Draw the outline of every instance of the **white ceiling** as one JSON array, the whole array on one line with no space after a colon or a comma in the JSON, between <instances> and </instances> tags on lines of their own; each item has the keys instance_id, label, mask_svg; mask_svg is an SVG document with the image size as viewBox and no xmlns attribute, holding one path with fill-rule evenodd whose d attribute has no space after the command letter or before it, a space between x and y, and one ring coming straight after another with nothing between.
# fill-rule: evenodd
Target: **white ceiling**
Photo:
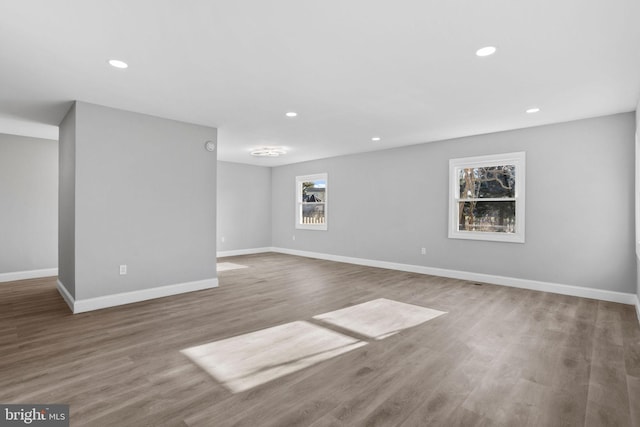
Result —
<instances>
[{"instance_id":1,"label":"white ceiling","mask_svg":"<svg viewBox=\"0 0 640 427\"><path fill-rule=\"evenodd\" d=\"M228 0L222 1L204 0L17 0L0 2L0 132L56 138L57 127L73 99L219 128L219 159L270 166L333 156L636 110L640 89L640 0L440 0ZM247 152L263 145L284 146L290 152L281 158L252 158ZM497 54L484 58L475 57L475 50L486 45L498 46ZM113 57L130 63L127 70L113 69L106 62ZM531 105L542 108L538 114L524 114ZM285 118L286 111L297 111L297 118ZM381 142L371 142L372 136L381 136Z\"/></svg>"}]
</instances>

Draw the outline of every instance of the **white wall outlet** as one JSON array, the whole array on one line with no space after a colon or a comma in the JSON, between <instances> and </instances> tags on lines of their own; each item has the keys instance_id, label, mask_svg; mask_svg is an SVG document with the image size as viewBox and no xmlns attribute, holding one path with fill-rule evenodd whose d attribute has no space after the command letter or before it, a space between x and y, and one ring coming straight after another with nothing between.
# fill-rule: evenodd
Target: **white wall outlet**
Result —
<instances>
[{"instance_id":1,"label":"white wall outlet","mask_svg":"<svg viewBox=\"0 0 640 427\"><path fill-rule=\"evenodd\" d=\"M119 274L122 275L126 275L127 273L127 265L120 265L119 268Z\"/></svg>"},{"instance_id":2,"label":"white wall outlet","mask_svg":"<svg viewBox=\"0 0 640 427\"><path fill-rule=\"evenodd\" d=\"M421 253L422 255L426 255L426 248L421 248Z\"/></svg>"},{"instance_id":3,"label":"white wall outlet","mask_svg":"<svg viewBox=\"0 0 640 427\"><path fill-rule=\"evenodd\" d=\"M296 240L296 236L294 235L292 236L292 240L296 241L294 240Z\"/></svg>"},{"instance_id":4,"label":"white wall outlet","mask_svg":"<svg viewBox=\"0 0 640 427\"><path fill-rule=\"evenodd\" d=\"M223 242L225 242L225 237L221 237L221 242L225 243Z\"/></svg>"}]
</instances>

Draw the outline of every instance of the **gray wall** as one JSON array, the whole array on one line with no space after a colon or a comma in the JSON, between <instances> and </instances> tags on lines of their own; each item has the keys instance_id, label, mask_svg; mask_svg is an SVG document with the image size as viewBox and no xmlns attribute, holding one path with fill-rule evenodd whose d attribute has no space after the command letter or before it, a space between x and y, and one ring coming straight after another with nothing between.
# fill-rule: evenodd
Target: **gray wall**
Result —
<instances>
[{"instance_id":1,"label":"gray wall","mask_svg":"<svg viewBox=\"0 0 640 427\"><path fill-rule=\"evenodd\" d=\"M636 124L636 148L639 142L640 144L640 100L636 108L636 112L635 116ZM636 261L638 270L636 288L636 292L638 299L638 305L640 302L640 259L637 258ZM635 223L636 229L640 226L638 222ZM640 156L640 153L635 152L636 157ZM636 174L640 174L640 171L636 171ZM636 215L640 215L640 212L636 212ZM637 205L640 201L636 201ZM639 310L638 315L640 316L640 311ZM635 185L638 185L637 181ZM639 304L638 311L640 308ZM636 166L638 163L636 161ZM640 242L637 243L640 244Z\"/></svg>"},{"instance_id":2,"label":"gray wall","mask_svg":"<svg viewBox=\"0 0 640 427\"><path fill-rule=\"evenodd\" d=\"M383 151L319 160L274 168L272 175L273 197L273 246L338 255L519 278L632 293L636 291L636 265L634 253L634 117L631 112L612 116L457 139ZM448 189L448 159L525 150L527 154L526 209L526 240L524 244L447 239ZM298 230L294 229L294 176L328 172L329 202L328 231ZM420 255L421 246L427 249L427 255Z\"/></svg>"},{"instance_id":3,"label":"gray wall","mask_svg":"<svg viewBox=\"0 0 640 427\"><path fill-rule=\"evenodd\" d=\"M0 274L5 273L57 268L57 240L58 204L57 200L58 178L58 141L0 134Z\"/></svg>"},{"instance_id":4,"label":"gray wall","mask_svg":"<svg viewBox=\"0 0 640 427\"><path fill-rule=\"evenodd\" d=\"M77 101L76 107L75 164L75 299L83 299L207 279L216 278L216 152L207 152L204 147L205 140L217 141L216 129L103 107ZM119 275L119 264L128 264L128 275Z\"/></svg>"},{"instance_id":5,"label":"gray wall","mask_svg":"<svg viewBox=\"0 0 640 427\"><path fill-rule=\"evenodd\" d=\"M218 173L217 232L218 236L217 251L225 251L267 247L271 246L271 168L219 161L218 166Z\"/></svg>"},{"instance_id":6,"label":"gray wall","mask_svg":"<svg viewBox=\"0 0 640 427\"><path fill-rule=\"evenodd\" d=\"M75 180L76 158L75 154L76 134L76 106L73 105L59 126L59 178L58 207L59 211L58 238L58 251L59 255L58 272L58 280L64 284L68 292L75 298Z\"/></svg>"}]
</instances>

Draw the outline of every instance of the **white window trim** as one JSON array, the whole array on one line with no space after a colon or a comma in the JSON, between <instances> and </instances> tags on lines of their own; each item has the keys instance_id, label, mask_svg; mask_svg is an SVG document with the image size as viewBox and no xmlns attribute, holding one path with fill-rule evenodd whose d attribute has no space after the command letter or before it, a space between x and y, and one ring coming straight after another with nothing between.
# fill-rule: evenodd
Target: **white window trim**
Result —
<instances>
[{"instance_id":1,"label":"white window trim","mask_svg":"<svg viewBox=\"0 0 640 427\"><path fill-rule=\"evenodd\" d=\"M455 159L450 159L449 164L449 238L506 242L525 243L525 202L526 152L521 152L499 154ZM500 164L512 164L516 166L515 200L516 204L516 216L515 221L516 231L512 233L472 231L458 231L458 203L460 199L458 184L458 171L465 168L502 165Z\"/></svg>"},{"instance_id":2,"label":"white window trim","mask_svg":"<svg viewBox=\"0 0 640 427\"><path fill-rule=\"evenodd\" d=\"M310 175L298 176L297 175L295 184L296 186L295 196L296 194L295 205L296 212L295 219L296 223L294 228L298 229L317 230L326 231L328 224L328 188L329 186L327 173L322 173ZM325 190L324 211L324 223L320 224L301 224L302 188L302 182L315 181L316 180L325 180L326 184Z\"/></svg>"},{"instance_id":3,"label":"white window trim","mask_svg":"<svg viewBox=\"0 0 640 427\"><path fill-rule=\"evenodd\" d=\"M640 260L640 136L636 131L635 138L635 218L636 240L636 257Z\"/></svg>"}]
</instances>

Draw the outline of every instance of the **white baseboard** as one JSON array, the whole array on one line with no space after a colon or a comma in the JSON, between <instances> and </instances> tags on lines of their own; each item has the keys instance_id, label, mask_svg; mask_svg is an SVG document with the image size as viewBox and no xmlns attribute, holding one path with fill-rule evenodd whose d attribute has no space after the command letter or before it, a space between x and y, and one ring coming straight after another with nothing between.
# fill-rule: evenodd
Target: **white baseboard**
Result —
<instances>
[{"instance_id":1,"label":"white baseboard","mask_svg":"<svg viewBox=\"0 0 640 427\"><path fill-rule=\"evenodd\" d=\"M274 248L268 247L263 247L261 248L256 248L244 249L224 251L218 251L217 256L218 258L234 256L255 254L268 252L272 252Z\"/></svg>"},{"instance_id":2,"label":"white baseboard","mask_svg":"<svg viewBox=\"0 0 640 427\"><path fill-rule=\"evenodd\" d=\"M640 296L639 298L636 294L636 302L635 304L637 317L640 324Z\"/></svg>"},{"instance_id":3,"label":"white baseboard","mask_svg":"<svg viewBox=\"0 0 640 427\"><path fill-rule=\"evenodd\" d=\"M49 268L45 269L41 269L35 270L14 272L4 273L0 273L0 282L6 282L38 278L57 276L58 274L58 268Z\"/></svg>"},{"instance_id":4,"label":"white baseboard","mask_svg":"<svg viewBox=\"0 0 640 427\"><path fill-rule=\"evenodd\" d=\"M637 305L638 298L635 294L612 291L546 282L524 279L478 273L421 266L366 259L359 258L274 247L271 251L286 254L314 258L333 261L416 273L500 285L559 294L575 296L633 305Z\"/></svg>"},{"instance_id":5,"label":"white baseboard","mask_svg":"<svg viewBox=\"0 0 640 427\"><path fill-rule=\"evenodd\" d=\"M200 290L214 288L218 286L218 278L212 278L203 280L176 284L141 290L78 300L73 298L62 283L58 279L58 290L71 309L74 314L127 304Z\"/></svg>"},{"instance_id":6,"label":"white baseboard","mask_svg":"<svg viewBox=\"0 0 640 427\"><path fill-rule=\"evenodd\" d=\"M62 282L58 279L57 282L57 288L62 297L69 307L72 312L74 311L74 299Z\"/></svg>"}]
</instances>

